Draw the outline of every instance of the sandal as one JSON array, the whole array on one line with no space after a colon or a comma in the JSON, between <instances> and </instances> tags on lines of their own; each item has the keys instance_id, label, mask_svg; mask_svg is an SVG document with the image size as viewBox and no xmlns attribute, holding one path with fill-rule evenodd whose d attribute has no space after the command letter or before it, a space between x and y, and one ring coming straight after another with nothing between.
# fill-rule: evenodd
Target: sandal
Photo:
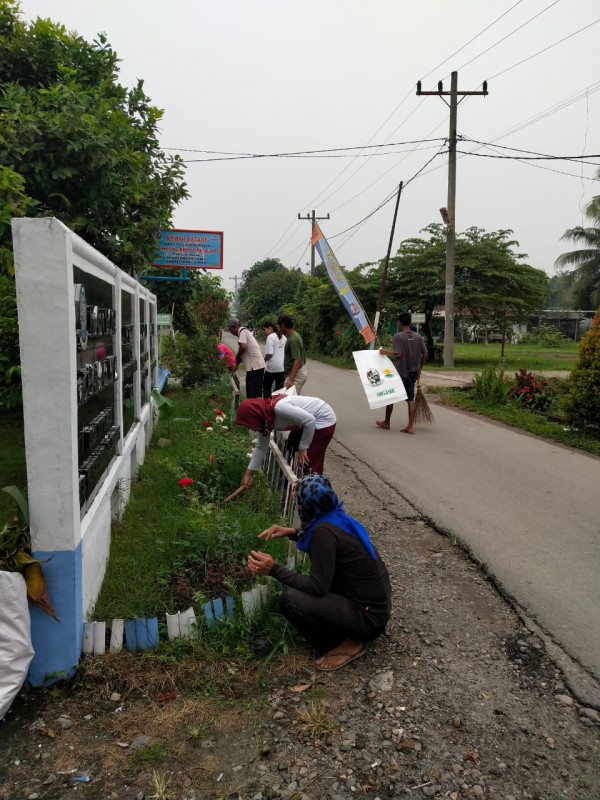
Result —
<instances>
[{"instance_id":1,"label":"sandal","mask_svg":"<svg viewBox=\"0 0 600 800\"><path fill-rule=\"evenodd\" d=\"M327 667L316 664L315 668L320 671L329 672L338 670L344 667L354 660L364 656L366 652L366 648L363 646L359 652L354 654L341 652L337 653L326 653L322 658L330 657L331 658L343 657L344 659L340 664L331 667Z\"/></svg>"}]
</instances>

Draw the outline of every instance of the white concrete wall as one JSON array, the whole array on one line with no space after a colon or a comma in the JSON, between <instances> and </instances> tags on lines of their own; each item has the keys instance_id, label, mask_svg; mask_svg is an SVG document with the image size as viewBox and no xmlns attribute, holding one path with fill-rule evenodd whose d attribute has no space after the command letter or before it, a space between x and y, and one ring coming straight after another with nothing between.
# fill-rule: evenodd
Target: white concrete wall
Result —
<instances>
[{"instance_id":1,"label":"white concrete wall","mask_svg":"<svg viewBox=\"0 0 600 800\"><path fill-rule=\"evenodd\" d=\"M56 219L13 219L13 236L22 373L28 490L33 551L54 557L46 567L51 601L63 611L59 630L52 618L32 614L32 632L36 654L32 668L37 686L50 673L70 674L77 665L82 633L82 619L91 611L101 588L110 549L110 515L121 516L129 496L132 473L144 459L152 428L151 402L141 406L139 304L143 299L146 322L156 318L156 298L147 288L124 273ZM121 426L118 453L85 515L80 514L79 491L77 376L77 351L73 272L74 266L112 286L117 329L113 341L118 376L115 393L115 424ZM134 425L125 437L122 418L121 288L133 296L134 356L138 361L134 390ZM156 383L157 363L151 365L148 392Z\"/></svg>"}]
</instances>

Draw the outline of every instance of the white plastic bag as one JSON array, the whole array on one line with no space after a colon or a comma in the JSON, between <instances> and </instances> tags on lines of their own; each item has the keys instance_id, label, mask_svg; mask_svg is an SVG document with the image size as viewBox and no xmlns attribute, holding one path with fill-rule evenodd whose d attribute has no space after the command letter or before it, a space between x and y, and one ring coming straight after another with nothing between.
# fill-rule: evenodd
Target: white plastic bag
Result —
<instances>
[{"instance_id":1,"label":"white plastic bag","mask_svg":"<svg viewBox=\"0 0 600 800\"><path fill-rule=\"evenodd\" d=\"M378 350L368 350L354 351L353 355L362 385L365 391L370 408L375 409L407 399L407 394L402 381L394 365L388 357L380 354Z\"/></svg>"},{"instance_id":2,"label":"white plastic bag","mask_svg":"<svg viewBox=\"0 0 600 800\"><path fill-rule=\"evenodd\" d=\"M25 581L20 573L0 571L0 720L4 717L26 678L30 663L34 653L31 643L30 620Z\"/></svg>"},{"instance_id":3,"label":"white plastic bag","mask_svg":"<svg viewBox=\"0 0 600 800\"><path fill-rule=\"evenodd\" d=\"M278 390L273 392L273 396L277 395L288 396L297 396L297 391L295 385L292 384L292 386L288 388L284 388L283 390Z\"/></svg>"}]
</instances>

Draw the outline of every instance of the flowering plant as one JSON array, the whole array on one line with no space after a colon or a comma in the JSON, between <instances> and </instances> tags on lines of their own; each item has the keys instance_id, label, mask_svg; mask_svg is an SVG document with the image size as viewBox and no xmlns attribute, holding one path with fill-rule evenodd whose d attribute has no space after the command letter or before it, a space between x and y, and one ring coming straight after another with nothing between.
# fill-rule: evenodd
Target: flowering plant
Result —
<instances>
[{"instance_id":1,"label":"flowering plant","mask_svg":"<svg viewBox=\"0 0 600 800\"><path fill-rule=\"evenodd\" d=\"M185 477L181 479L180 478L179 485L186 487L192 485L194 481L190 478Z\"/></svg>"},{"instance_id":2,"label":"flowering plant","mask_svg":"<svg viewBox=\"0 0 600 800\"><path fill-rule=\"evenodd\" d=\"M522 368L515 375L515 381L509 390L509 398L517 401L524 407L541 411L547 410L551 404L553 399L553 395L548 389L548 380L538 377L533 372L529 372Z\"/></svg>"}]
</instances>

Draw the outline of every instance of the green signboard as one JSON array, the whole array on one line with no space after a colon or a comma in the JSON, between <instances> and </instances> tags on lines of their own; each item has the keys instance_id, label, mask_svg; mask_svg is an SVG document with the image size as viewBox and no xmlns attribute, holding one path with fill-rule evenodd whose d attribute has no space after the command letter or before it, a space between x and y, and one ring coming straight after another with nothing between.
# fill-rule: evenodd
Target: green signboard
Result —
<instances>
[{"instance_id":1,"label":"green signboard","mask_svg":"<svg viewBox=\"0 0 600 800\"><path fill-rule=\"evenodd\" d=\"M167 313L165 314L157 314L157 325L160 327L171 327L171 315Z\"/></svg>"}]
</instances>

